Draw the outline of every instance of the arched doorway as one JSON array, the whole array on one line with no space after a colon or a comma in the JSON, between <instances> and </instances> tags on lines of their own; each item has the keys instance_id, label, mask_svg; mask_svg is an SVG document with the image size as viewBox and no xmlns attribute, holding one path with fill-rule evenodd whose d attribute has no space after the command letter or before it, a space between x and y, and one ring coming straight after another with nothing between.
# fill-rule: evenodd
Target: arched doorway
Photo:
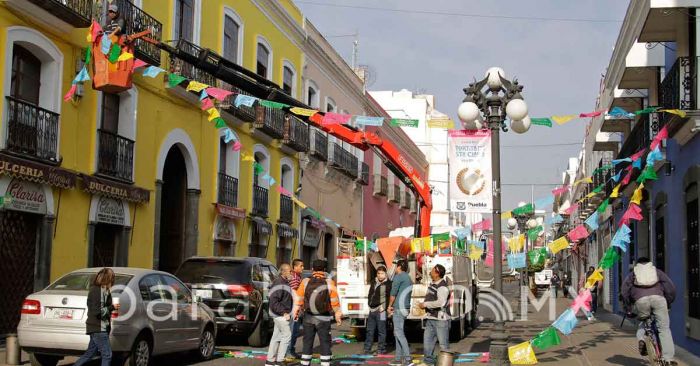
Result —
<instances>
[{"instance_id":1,"label":"arched doorway","mask_svg":"<svg viewBox=\"0 0 700 366\"><path fill-rule=\"evenodd\" d=\"M172 146L168 152L163 169L162 177L160 221L160 235L158 269L167 272L174 273L185 258L185 218L187 179L187 170L184 157L180 149L176 146Z\"/></svg>"}]
</instances>

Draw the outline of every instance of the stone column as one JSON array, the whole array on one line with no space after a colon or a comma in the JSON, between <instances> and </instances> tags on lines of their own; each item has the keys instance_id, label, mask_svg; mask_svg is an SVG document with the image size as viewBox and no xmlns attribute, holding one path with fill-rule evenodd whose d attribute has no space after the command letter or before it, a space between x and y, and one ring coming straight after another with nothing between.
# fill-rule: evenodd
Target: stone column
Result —
<instances>
[{"instance_id":1,"label":"stone column","mask_svg":"<svg viewBox=\"0 0 700 366\"><path fill-rule=\"evenodd\" d=\"M185 225L185 237L184 256L183 261L188 258L197 254L198 228L198 213L199 199L202 191L195 189L188 189L186 194Z\"/></svg>"},{"instance_id":2,"label":"stone column","mask_svg":"<svg viewBox=\"0 0 700 366\"><path fill-rule=\"evenodd\" d=\"M97 224L91 221L88 225L87 251L86 267L93 267L94 240L96 225Z\"/></svg>"},{"instance_id":3,"label":"stone column","mask_svg":"<svg viewBox=\"0 0 700 366\"><path fill-rule=\"evenodd\" d=\"M119 240L117 248L117 252L115 254L115 266L120 267L128 267L128 258L132 227L124 226L122 230L118 239Z\"/></svg>"},{"instance_id":4,"label":"stone column","mask_svg":"<svg viewBox=\"0 0 700 366\"><path fill-rule=\"evenodd\" d=\"M36 253L36 260L34 282L34 291L39 291L49 285L51 264L53 233L55 218L56 217L47 215L42 218L40 230L40 236Z\"/></svg>"},{"instance_id":5,"label":"stone column","mask_svg":"<svg viewBox=\"0 0 700 366\"><path fill-rule=\"evenodd\" d=\"M155 193L155 208L154 231L154 236L153 259L153 269L159 269L159 259L160 233L161 211L162 189L163 181L159 179L160 180L156 180Z\"/></svg>"}]
</instances>

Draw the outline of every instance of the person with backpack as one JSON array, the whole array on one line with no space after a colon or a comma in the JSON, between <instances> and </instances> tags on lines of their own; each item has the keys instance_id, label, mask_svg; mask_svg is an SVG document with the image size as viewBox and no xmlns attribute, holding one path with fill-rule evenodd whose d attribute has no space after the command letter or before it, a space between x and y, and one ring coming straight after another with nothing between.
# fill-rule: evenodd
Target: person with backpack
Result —
<instances>
[{"instance_id":1,"label":"person with backpack","mask_svg":"<svg viewBox=\"0 0 700 366\"><path fill-rule=\"evenodd\" d=\"M428 288L423 302L418 304L419 307L426 310L425 320L424 341L424 354L423 365L434 365L437 357L433 355L436 343L438 343L442 351L449 351L449 322L451 317L449 308L450 296L450 289L446 279L444 278L446 271L445 267L437 263L430 272L432 282Z\"/></svg>"},{"instance_id":2,"label":"person with backpack","mask_svg":"<svg viewBox=\"0 0 700 366\"><path fill-rule=\"evenodd\" d=\"M550 288L553 290L554 298L556 298L558 294L558 288L560 287L561 283L561 281L557 273L554 273L551 279L551 283Z\"/></svg>"},{"instance_id":3,"label":"person with backpack","mask_svg":"<svg viewBox=\"0 0 700 366\"><path fill-rule=\"evenodd\" d=\"M675 353L674 343L670 327L669 306L675 300L676 292L675 286L669 277L662 271L656 268L647 257L639 257L633 271L626 278L622 286L621 295L625 304L634 306L640 318L647 318L653 313L656 319L662 351L662 359L671 365L678 364L673 360ZM644 336L644 330L640 321L640 327L637 332L639 351L642 356L647 356L646 346L643 340Z\"/></svg>"},{"instance_id":4,"label":"person with backpack","mask_svg":"<svg viewBox=\"0 0 700 366\"><path fill-rule=\"evenodd\" d=\"M269 298L269 313L273 320L274 324L273 334L269 346L265 366L278 366L283 364L285 356L291 336L291 316L293 308L293 294L289 282L293 278L291 274L292 270L290 265L285 263L280 266L279 271L280 276L272 283Z\"/></svg>"},{"instance_id":5,"label":"person with backpack","mask_svg":"<svg viewBox=\"0 0 700 366\"><path fill-rule=\"evenodd\" d=\"M364 347L364 354L370 354L372 345L374 340L375 330L378 334L378 345L377 354L386 354L386 329L387 313L389 302L391 286L391 281L387 279L387 271L385 266L379 266L376 271L376 277L371 283L368 294L368 304L370 311L367 321L366 336Z\"/></svg>"},{"instance_id":6,"label":"person with backpack","mask_svg":"<svg viewBox=\"0 0 700 366\"><path fill-rule=\"evenodd\" d=\"M342 322L342 315L336 286L333 280L326 277L326 264L324 260L316 259L312 265L312 276L303 280L298 288L295 312L295 318L299 317L299 313L304 312L303 324L303 347L301 361L301 366L309 366L312 358L314 338L317 334L320 342L320 366L330 366L332 356L331 349L331 322L334 318L339 326Z\"/></svg>"},{"instance_id":7,"label":"person with backpack","mask_svg":"<svg viewBox=\"0 0 700 366\"><path fill-rule=\"evenodd\" d=\"M114 286L115 278L115 274L111 268L103 268L98 272L88 290L87 303L86 333L91 337L86 352L78 359L74 365L80 366L88 362L99 352L102 366L107 366L111 365L112 353L109 337L111 326L111 320L112 312L121 308L119 303L113 304L110 288Z\"/></svg>"}]
</instances>

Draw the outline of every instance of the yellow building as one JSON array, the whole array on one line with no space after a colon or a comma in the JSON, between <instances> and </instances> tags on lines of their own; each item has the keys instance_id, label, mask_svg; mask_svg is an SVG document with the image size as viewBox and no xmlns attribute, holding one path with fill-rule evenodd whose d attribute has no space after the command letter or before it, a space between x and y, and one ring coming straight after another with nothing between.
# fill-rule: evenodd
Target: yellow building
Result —
<instances>
[{"instance_id":1,"label":"yellow building","mask_svg":"<svg viewBox=\"0 0 700 366\"><path fill-rule=\"evenodd\" d=\"M298 153L308 149L308 126L276 109L236 107L231 96L217 107L243 148L234 152L235 141L223 142L224 129L217 129L200 106L199 96L181 86L167 88L166 72L152 79L135 72L133 88L115 95L93 90L89 82L79 86L73 99L66 102L62 98L83 66L88 28L92 16L104 22L106 5L99 0L52 1L10 0L0 2L0 57L2 64L3 107L0 122L0 196L4 197L0 210L0 259L4 274L0 279L4 293L0 301L2 309L19 309L23 297L69 271L86 266L132 266L174 271L184 258L194 255L254 255L268 258L272 263L290 260L300 214L289 198L279 195L278 185L293 192L298 184ZM302 16L289 0L206 0L174 0L113 0L125 21L128 34L151 28L153 38L168 40L181 52L199 56L208 47L214 60L220 56L274 82L295 98L301 91L301 70L304 60L300 45L303 41ZM138 40L135 57L195 81L244 93L239 89L150 44ZM0 319L0 335L13 331L19 312L4 311ZM247 156L253 157L264 170L256 174Z\"/></svg>"}]
</instances>

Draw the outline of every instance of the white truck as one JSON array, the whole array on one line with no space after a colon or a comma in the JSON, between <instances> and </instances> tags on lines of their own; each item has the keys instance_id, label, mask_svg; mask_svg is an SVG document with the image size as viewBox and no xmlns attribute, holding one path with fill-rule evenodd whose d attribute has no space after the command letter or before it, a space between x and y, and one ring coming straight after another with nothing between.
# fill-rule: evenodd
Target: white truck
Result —
<instances>
[{"instance_id":1,"label":"white truck","mask_svg":"<svg viewBox=\"0 0 700 366\"><path fill-rule=\"evenodd\" d=\"M423 311L418 310L417 304L423 300L430 282L430 272L437 263L443 265L446 270L446 277L451 287L450 311L452 318L450 337L453 342L466 337L467 329L476 327L477 290L471 261L466 254L457 250L453 236L448 242L435 242L431 244L435 249L444 247L433 254L426 251L408 254L409 275L414 282L411 297L411 309L406 326L418 329L422 328ZM376 268L380 265L385 265L388 269L390 278L393 277L395 267L393 263L387 266L380 253L371 250L362 246L362 251L355 247L355 243L339 241L337 251L337 286L343 315L350 318L354 333L362 340L364 335L369 309L367 297L371 280L376 276ZM448 227L433 228L433 234L449 233L453 228Z\"/></svg>"},{"instance_id":2,"label":"white truck","mask_svg":"<svg viewBox=\"0 0 700 366\"><path fill-rule=\"evenodd\" d=\"M534 276L534 281L537 288L543 288L547 289L549 288L551 284L551 280L553 275L553 271L550 269L545 269L543 270L535 273Z\"/></svg>"}]
</instances>

